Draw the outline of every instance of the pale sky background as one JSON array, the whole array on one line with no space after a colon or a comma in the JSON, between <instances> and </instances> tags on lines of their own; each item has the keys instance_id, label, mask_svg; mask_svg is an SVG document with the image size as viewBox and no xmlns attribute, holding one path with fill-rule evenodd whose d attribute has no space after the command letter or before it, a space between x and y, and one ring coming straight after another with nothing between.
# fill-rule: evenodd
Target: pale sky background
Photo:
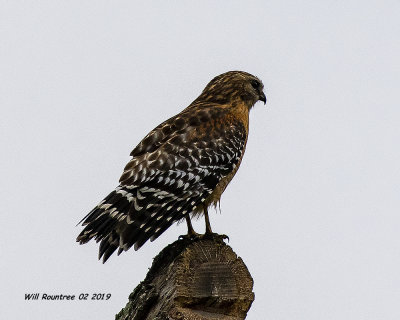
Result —
<instances>
[{"instance_id":1,"label":"pale sky background","mask_svg":"<svg viewBox=\"0 0 400 320\"><path fill-rule=\"evenodd\" d=\"M210 211L214 231L229 235L232 248L243 259L254 279L255 300L247 319L299 320L400 319L400 89L400 1L82 1L2 1L0 8L0 59L1 225L0 319L112 319L128 301L128 295L145 276L154 256L186 230L185 224L174 225L155 242L146 244L139 252L132 251L113 257L104 265L97 260L98 244L79 245L74 241L81 228L74 225L116 186L130 152L151 129L188 105L214 76L230 70L244 70L260 77L265 84L268 101L266 106L259 102L251 112L250 134L245 157L237 175L222 197L222 214ZM51 294L112 293L110 301L24 301L24 294L34 292ZM195 223L196 230L203 232L204 223L202 219Z\"/></svg>"}]
</instances>

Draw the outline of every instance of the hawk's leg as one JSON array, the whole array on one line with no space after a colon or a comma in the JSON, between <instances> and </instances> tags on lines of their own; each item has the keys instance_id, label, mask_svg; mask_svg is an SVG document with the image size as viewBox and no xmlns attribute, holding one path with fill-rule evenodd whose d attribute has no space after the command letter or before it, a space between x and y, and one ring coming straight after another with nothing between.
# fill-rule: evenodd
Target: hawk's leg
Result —
<instances>
[{"instance_id":1,"label":"hawk's leg","mask_svg":"<svg viewBox=\"0 0 400 320\"><path fill-rule=\"evenodd\" d=\"M199 236L199 234L194 231L190 218L189 214L188 213L185 217L186 219L188 230L187 237L192 238L198 238Z\"/></svg>"},{"instance_id":2,"label":"hawk's leg","mask_svg":"<svg viewBox=\"0 0 400 320\"><path fill-rule=\"evenodd\" d=\"M204 235L201 235L195 232L193 228L189 214L188 213L185 217L187 223L188 231L187 235L183 235L179 236L179 239L184 240L184 239L188 239L195 240L205 238L217 239L221 241L225 240L223 239L228 239L229 242L229 237L223 234L221 235L212 232L207 209L204 209L204 213L206 226L206 230Z\"/></svg>"},{"instance_id":3,"label":"hawk's leg","mask_svg":"<svg viewBox=\"0 0 400 320\"><path fill-rule=\"evenodd\" d=\"M204 210L205 221L206 225L206 229L205 234L213 234L210 223L208 214L208 210L206 207Z\"/></svg>"},{"instance_id":4,"label":"hawk's leg","mask_svg":"<svg viewBox=\"0 0 400 320\"><path fill-rule=\"evenodd\" d=\"M216 233L213 233L211 227L207 208L205 208L204 211L205 220L206 226L206 230L204 236L205 237L217 238L221 240L228 239L229 242L229 238L228 236L224 234L220 235Z\"/></svg>"}]
</instances>

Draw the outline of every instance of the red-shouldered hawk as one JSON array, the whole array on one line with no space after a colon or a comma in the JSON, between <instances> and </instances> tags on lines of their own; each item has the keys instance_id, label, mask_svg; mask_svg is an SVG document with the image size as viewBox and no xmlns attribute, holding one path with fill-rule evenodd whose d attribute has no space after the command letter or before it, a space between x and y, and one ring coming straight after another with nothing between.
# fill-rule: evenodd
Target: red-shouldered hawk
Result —
<instances>
[{"instance_id":1,"label":"red-shouldered hawk","mask_svg":"<svg viewBox=\"0 0 400 320\"><path fill-rule=\"evenodd\" d=\"M118 254L134 246L136 251L149 239L153 240L157 238L176 221L186 219L190 236L195 234L190 221L190 215L204 214L206 223L206 234L212 233L207 210L210 205L216 205L225 189L238 169L244 153L248 135L249 111L258 100L266 102L262 81L251 74L240 71L230 71L215 77L205 88L199 97L180 113L162 123L150 132L131 153L132 158L125 167L119 186L102 201L80 222L85 227L76 240L82 245L93 238L100 243L99 258L103 257L103 264L118 247Z\"/></svg>"}]
</instances>

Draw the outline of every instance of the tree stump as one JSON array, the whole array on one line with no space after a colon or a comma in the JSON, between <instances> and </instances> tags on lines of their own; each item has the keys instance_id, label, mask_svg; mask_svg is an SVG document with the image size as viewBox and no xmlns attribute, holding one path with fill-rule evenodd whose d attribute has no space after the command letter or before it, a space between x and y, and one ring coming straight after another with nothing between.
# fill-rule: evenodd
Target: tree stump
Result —
<instances>
[{"instance_id":1,"label":"tree stump","mask_svg":"<svg viewBox=\"0 0 400 320\"><path fill-rule=\"evenodd\" d=\"M233 320L244 319L254 299L253 286L253 280L247 268L241 258L237 256L229 246L224 243L221 237L216 236L212 238L204 238L192 240L186 238L178 240L164 248L154 259L153 263L144 281L140 283L130 295L128 303L116 316L116 320L206 320L210 319Z\"/></svg>"}]
</instances>

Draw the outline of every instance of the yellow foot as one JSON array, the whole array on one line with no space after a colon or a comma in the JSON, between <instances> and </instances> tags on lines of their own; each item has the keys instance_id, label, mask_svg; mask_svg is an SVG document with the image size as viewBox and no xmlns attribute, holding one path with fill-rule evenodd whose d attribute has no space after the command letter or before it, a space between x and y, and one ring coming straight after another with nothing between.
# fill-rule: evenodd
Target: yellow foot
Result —
<instances>
[{"instance_id":1,"label":"yellow foot","mask_svg":"<svg viewBox=\"0 0 400 320\"><path fill-rule=\"evenodd\" d=\"M201 236L204 239L215 239L223 242L226 238L227 239L229 243L229 238L228 236L224 234L220 234L207 232L205 234Z\"/></svg>"},{"instance_id":2,"label":"yellow foot","mask_svg":"<svg viewBox=\"0 0 400 320\"><path fill-rule=\"evenodd\" d=\"M202 236L202 235L197 233L193 231L194 232L191 232L185 235L180 235L178 239L181 240L196 240L201 238Z\"/></svg>"},{"instance_id":3,"label":"yellow foot","mask_svg":"<svg viewBox=\"0 0 400 320\"><path fill-rule=\"evenodd\" d=\"M224 234L210 233L210 232L203 234L199 234L195 232L192 233L189 233L185 235L180 235L178 239L181 240L198 240L205 239L221 241L222 242L227 239L229 243L229 238L228 236Z\"/></svg>"}]
</instances>

